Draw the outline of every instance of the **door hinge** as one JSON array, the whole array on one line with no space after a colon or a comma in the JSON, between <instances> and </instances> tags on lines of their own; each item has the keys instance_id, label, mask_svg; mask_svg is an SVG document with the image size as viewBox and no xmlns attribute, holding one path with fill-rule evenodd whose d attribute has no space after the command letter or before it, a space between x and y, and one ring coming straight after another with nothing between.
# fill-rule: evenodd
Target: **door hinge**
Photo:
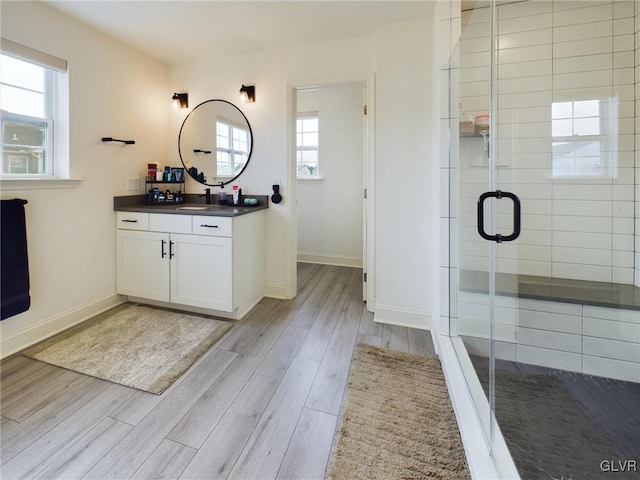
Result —
<instances>
[{"instance_id":1,"label":"door hinge","mask_svg":"<svg viewBox=\"0 0 640 480\"><path fill-rule=\"evenodd\" d=\"M365 282L366 284L367 280L367 274L365 271L363 274L363 282Z\"/></svg>"},{"instance_id":2,"label":"door hinge","mask_svg":"<svg viewBox=\"0 0 640 480\"><path fill-rule=\"evenodd\" d=\"M367 105L364 105L363 109L364 115L367 115L368 112Z\"/></svg>"},{"instance_id":3,"label":"door hinge","mask_svg":"<svg viewBox=\"0 0 640 480\"><path fill-rule=\"evenodd\" d=\"M366 199L368 198L368 190L366 187L363 192L363 196L365 200Z\"/></svg>"}]
</instances>

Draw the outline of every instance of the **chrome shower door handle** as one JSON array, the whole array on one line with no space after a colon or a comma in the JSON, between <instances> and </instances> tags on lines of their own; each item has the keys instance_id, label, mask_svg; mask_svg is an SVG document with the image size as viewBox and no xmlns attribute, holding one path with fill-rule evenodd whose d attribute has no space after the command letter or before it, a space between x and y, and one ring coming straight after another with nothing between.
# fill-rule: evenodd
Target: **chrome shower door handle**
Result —
<instances>
[{"instance_id":1,"label":"chrome shower door handle","mask_svg":"<svg viewBox=\"0 0 640 480\"><path fill-rule=\"evenodd\" d=\"M482 193L477 202L477 229L480 236L486 240L493 241L499 243L513 241L519 237L521 230L521 205L519 197L513 193L499 190ZM508 235L497 234L493 235L487 234L484 229L484 201L488 198L502 199L503 197L510 198L513 202L513 221L514 229L512 233Z\"/></svg>"}]
</instances>

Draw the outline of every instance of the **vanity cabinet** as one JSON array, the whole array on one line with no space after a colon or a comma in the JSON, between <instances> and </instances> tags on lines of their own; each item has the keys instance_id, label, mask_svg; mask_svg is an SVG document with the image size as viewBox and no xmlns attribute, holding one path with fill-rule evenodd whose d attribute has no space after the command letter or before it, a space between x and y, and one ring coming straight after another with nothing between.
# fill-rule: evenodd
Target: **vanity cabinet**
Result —
<instances>
[{"instance_id":1,"label":"vanity cabinet","mask_svg":"<svg viewBox=\"0 0 640 480\"><path fill-rule=\"evenodd\" d=\"M264 287L264 212L260 211L237 217L224 217L200 215L181 215L128 212L117 212L117 293L127 295L133 300L161 305L194 307L208 312L233 318L240 318L262 298Z\"/></svg>"},{"instance_id":2,"label":"vanity cabinet","mask_svg":"<svg viewBox=\"0 0 640 480\"><path fill-rule=\"evenodd\" d=\"M161 233L122 229L118 229L117 236L117 293L161 301L170 301L170 266L168 252L169 234Z\"/></svg>"},{"instance_id":3,"label":"vanity cabinet","mask_svg":"<svg viewBox=\"0 0 640 480\"><path fill-rule=\"evenodd\" d=\"M172 255L170 273L170 302L230 312L234 310L232 284L233 275L232 248L232 239L223 237L211 237L196 235L172 235L170 241Z\"/></svg>"}]
</instances>

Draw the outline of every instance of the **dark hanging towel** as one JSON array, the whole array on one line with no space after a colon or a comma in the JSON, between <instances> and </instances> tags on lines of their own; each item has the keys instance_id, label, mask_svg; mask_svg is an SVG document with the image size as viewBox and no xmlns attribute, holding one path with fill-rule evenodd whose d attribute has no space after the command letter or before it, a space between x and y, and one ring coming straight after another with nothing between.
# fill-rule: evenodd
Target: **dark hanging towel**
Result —
<instances>
[{"instance_id":1,"label":"dark hanging towel","mask_svg":"<svg viewBox=\"0 0 640 480\"><path fill-rule=\"evenodd\" d=\"M0 282L0 321L30 309L29 280L25 212L24 204L28 204L26 200L18 199L0 200L0 267L1 273Z\"/></svg>"}]
</instances>

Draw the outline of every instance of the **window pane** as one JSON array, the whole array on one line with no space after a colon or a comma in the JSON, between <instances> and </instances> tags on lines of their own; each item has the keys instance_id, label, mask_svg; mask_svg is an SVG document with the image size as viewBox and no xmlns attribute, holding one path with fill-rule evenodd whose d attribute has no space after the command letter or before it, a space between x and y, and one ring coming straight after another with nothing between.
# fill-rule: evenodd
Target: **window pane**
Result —
<instances>
[{"instance_id":1,"label":"window pane","mask_svg":"<svg viewBox=\"0 0 640 480\"><path fill-rule=\"evenodd\" d=\"M552 136L557 137L569 136L573 135L573 121L570 119L565 119L561 120L555 119L552 122Z\"/></svg>"},{"instance_id":2,"label":"window pane","mask_svg":"<svg viewBox=\"0 0 640 480\"><path fill-rule=\"evenodd\" d=\"M307 132L312 131L317 132L318 130L318 118L307 118L303 119L303 131Z\"/></svg>"},{"instance_id":3,"label":"window pane","mask_svg":"<svg viewBox=\"0 0 640 480\"><path fill-rule=\"evenodd\" d=\"M599 110L599 100L588 100L586 101L574 101L574 117L598 117L600 113Z\"/></svg>"},{"instance_id":4,"label":"window pane","mask_svg":"<svg viewBox=\"0 0 640 480\"><path fill-rule=\"evenodd\" d=\"M583 175L588 176L601 175L601 166L600 157L599 156L595 157L578 157L575 159L576 171L576 175Z\"/></svg>"},{"instance_id":5,"label":"window pane","mask_svg":"<svg viewBox=\"0 0 640 480\"><path fill-rule=\"evenodd\" d=\"M318 154L317 150L304 150L306 151L301 151L300 161L304 163L310 163L317 164L318 162Z\"/></svg>"},{"instance_id":6,"label":"window pane","mask_svg":"<svg viewBox=\"0 0 640 480\"><path fill-rule=\"evenodd\" d=\"M5 55L0 55L0 82L2 83L40 92L45 92L45 68Z\"/></svg>"},{"instance_id":7,"label":"window pane","mask_svg":"<svg viewBox=\"0 0 640 480\"><path fill-rule=\"evenodd\" d=\"M317 116L304 116L297 119L297 144L298 148L297 153L297 176L300 178L307 178L318 177L319 173L318 162L318 132L319 122Z\"/></svg>"},{"instance_id":8,"label":"window pane","mask_svg":"<svg viewBox=\"0 0 640 480\"><path fill-rule=\"evenodd\" d=\"M10 120L5 120L3 123L3 167L2 172L6 174L46 174L45 160L46 160L45 150L47 130L47 126L46 122L33 123L31 122L22 122Z\"/></svg>"},{"instance_id":9,"label":"window pane","mask_svg":"<svg viewBox=\"0 0 640 480\"><path fill-rule=\"evenodd\" d=\"M553 102L552 105L552 119L573 118L573 102Z\"/></svg>"},{"instance_id":10,"label":"window pane","mask_svg":"<svg viewBox=\"0 0 640 480\"><path fill-rule=\"evenodd\" d=\"M249 149L248 148L248 131L237 128L233 128L232 132L233 136L233 150L240 152L244 152L248 153Z\"/></svg>"},{"instance_id":11,"label":"window pane","mask_svg":"<svg viewBox=\"0 0 640 480\"><path fill-rule=\"evenodd\" d=\"M590 156L599 156L601 152L601 143L598 139L594 141L575 142L575 156L581 157Z\"/></svg>"},{"instance_id":12,"label":"window pane","mask_svg":"<svg viewBox=\"0 0 640 480\"><path fill-rule=\"evenodd\" d=\"M14 87L5 85L0 85L0 106L2 110L22 115L41 118L45 118L45 95L41 93L29 91Z\"/></svg>"},{"instance_id":13,"label":"window pane","mask_svg":"<svg viewBox=\"0 0 640 480\"><path fill-rule=\"evenodd\" d=\"M231 160L229 152L225 152L217 151L217 176L229 176L231 173L231 166L230 162Z\"/></svg>"},{"instance_id":14,"label":"window pane","mask_svg":"<svg viewBox=\"0 0 640 480\"><path fill-rule=\"evenodd\" d=\"M306 147L310 147L317 146L318 144L318 133L313 132L315 133L304 133L303 136L302 145Z\"/></svg>"},{"instance_id":15,"label":"window pane","mask_svg":"<svg viewBox=\"0 0 640 480\"><path fill-rule=\"evenodd\" d=\"M227 149L227 151L230 147L230 140L227 136L218 135L217 138L217 148Z\"/></svg>"},{"instance_id":16,"label":"window pane","mask_svg":"<svg viewBox=\"0 0 640 480\"><path fill-rule=\"evenodd\" d=\"M59 81L66 82L66 76L27 61L0 54L0 102L2 127L2 174L13 175L54 175L53 156L51 150L54 134L53 130L59 112L50 110L57 97L57 86ZM58 138L62 143L67 139Z\"/></svg>"},{"instance_id":17,"label":"window pane","mask_svg":"<svg viewBox=\"0 0 640 480\"><path fill-rule=\"evenodd\" d=\"M310 164L302 163L298 165L298 177L310 177L317 176L318 172L318 167L314 164Z\"/></svg>"},{"instance_id":18,"label":"window pane","mask_svg":"<svg viewBox=\"0 0 640 480\"><path fill-rule=\"evenodd\" d=\"M593 118L576 118L574 121L574 129L576 135L600 135L600 122L598 117Z\"/></svg>"},{"instance_id":19,"label":"window pane","mask_svg":"<svg viewBox=\"0 0 640 480\"><path fill-rule=\"evenodd\" d=\"M574 142L553 142L553 157L554 161L557 159L565 157L569 157L573 158L574 154Z\"/></svg>"}]
</instances>

